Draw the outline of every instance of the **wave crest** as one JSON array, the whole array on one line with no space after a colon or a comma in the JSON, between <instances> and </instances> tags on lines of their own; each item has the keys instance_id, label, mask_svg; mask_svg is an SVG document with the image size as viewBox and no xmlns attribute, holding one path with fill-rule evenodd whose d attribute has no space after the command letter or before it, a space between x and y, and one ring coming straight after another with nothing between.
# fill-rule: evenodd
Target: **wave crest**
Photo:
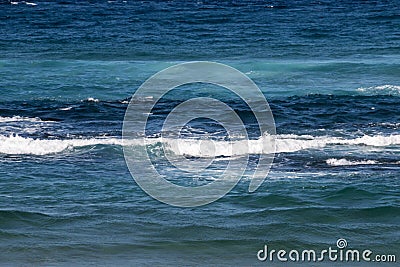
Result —
<instances>
[{"instance_id":1,"label":"wave crest","mask_svg":"<svg viewBox=\"0 0 400 267\"><path fill-rule=\"evenodd\" d=\"M395 85L391 85L387 84L388 85L383 85L367 87L363 87L357 88L357 91L368 95L380 95L384 94L395 95L400 95L400 86Z\"/></svg>"},{"instance_id":2,"label":"wave crest","mask_svg":"<svg viewBox=\"0 0 400 267\"><path fill-rule=\"evenodd\" d=\"M0 123L11 122L23 121L26 122L42 122L42 120L40 118L36 117L33 118L29 117L14 116L12 117L0 117Z\"/></svg>"},{"instance_id":3,"label":"wave crest","mask_svg":"<svg viewBox=\"0 0 400 267\"><path fill-rule=\"evenodd\" d=\"M350 139L346 139L326 136L316 137L305 135L278 135L274 137L270 136L264 136L256 140L218 141L207 141L208 145L212 145L214 149L204 149L204 140L195 139L147 138L146 145L160 145L164 144L164 148L171 151L176 154L195 157L215 157L222 156L226 157L239 156L249 154L266 154L271 153L271 138L275 138L276 149L276 153L287 153L310 149L321 149L327 146L339 146L343 145L356 146L365 146L384 147L396 145L400 145L400 135L396 135L384 136L380 135L372 136L366 136ZM119 138L103 138L71 139L35 139L16 135L6 136L0 135L0 153L12 155L43 155L59 153L87 146L104 145L115 145L119 146L126 145L131 146L144 145L141 139L123 140Z\"/></svg>"},{"instance_id":4,"label":"wave crest","mask_svg":"<svg viewBox=\"0 0 400 267\"><path fill-rule=\"evenodd\" d=\"M348 160L344 158L340 159L332 158L326 160L326 163L331 166L344 166L363 165L373 165L378 164L378 162L373 160L366 160L354 161Z\"/></svg>"}]
</instances>

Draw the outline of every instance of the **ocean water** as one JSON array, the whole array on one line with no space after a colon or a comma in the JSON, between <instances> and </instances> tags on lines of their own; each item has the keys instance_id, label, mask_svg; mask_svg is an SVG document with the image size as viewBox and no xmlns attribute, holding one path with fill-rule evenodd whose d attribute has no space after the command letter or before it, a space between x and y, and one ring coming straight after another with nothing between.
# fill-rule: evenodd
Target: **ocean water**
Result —
<instances>
[{"instance_id":1,"label":"ocean water","mask_svg":"<svg viewBox=\"0 0 400 267\"><path fill-rule=\"evenodd\" d=\"M394 1L141 1L26 1L0 1L0 266L233 266L285 266L283 262L259 262L256 254L265 244L274 249L323 249L335 246L339 238L347 239L349 249L371 249L376 254L399 254L400 244L400 1ZM133 180L125 163L121 138L124 115L132 94L150 76L174 64L199 60L214 61L230 65L249 76L259 87L268 100L276 123L277 153L269 175L257 191L248 193L249 178L256 165L258 152L257 139L260 135L256 130L249 108L227 92L209 87L199 90L189 86L174 91L159 102L149 131L155 141L152 151L153 161L170 181L187 186L201 185L216 179L215 174L229 162L249 154L248 167L240 182L231 192L214 203L197 208L178 208L161 203L146 194ZM188 177L170 167L159 154L160 144L157 140L157 127L177 104L196 96L214 97L222 100L235 110L245 123L253 145L250 151L235 156L225 149L225 131L212 121L197 120L185 126L181 137L188 140L183 153L193 162L203 160L196 147L200 139L208 138L218 142L218 155L211 170ZM343 266L343 262L324 261L310 264Z\"/></svg>"}]
</instances>

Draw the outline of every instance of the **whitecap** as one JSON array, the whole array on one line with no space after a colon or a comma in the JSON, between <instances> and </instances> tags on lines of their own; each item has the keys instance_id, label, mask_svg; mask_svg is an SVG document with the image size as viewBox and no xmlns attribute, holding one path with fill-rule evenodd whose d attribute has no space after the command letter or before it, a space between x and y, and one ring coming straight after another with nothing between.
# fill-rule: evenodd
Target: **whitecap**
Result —
<instances>
[{"instance_id":1,"label":"whitecap","mask_svg":"<svg viewBox=\"0 0 400 267\"><path fill-rule=\"evenodd\" d=\"M99 99L93 98L94 97L90 97L86 99L86 101L91 102L97 102L95 103L99 102Z\"/></svg>"},{"instance_id":2,"label":"whitecap","mask_svg":"<svg viewBox=\"0 0 400 267\"><path fill-rule=\"evenodd\" d=\"M274 149L271 141L275 138L276 153L288 153L311 149L322 149L327 146L339 146L343 145L352 146L361 146L384 147L396 145L400 145L400 135L396 135L384 136L380 135L374 136L365 136L357 138L348 139L326 136L316 137L305 135L284 135L270 136L266 135L255 140L236 140L232 141L212 140L207 140L176 138L163 138L159 137L142 139L132 139L106 138L102 137L82 139L36 139L14 135L6 136L0 135L0 153L7 154L23 154L42 155L58 153L75 148L97 145L140 146L145 145L163 145L164 149L178 155L203 158L212 157L235 157L250 154L271 154Z\"/></svg>"},{"instance_id":3,"label":"whitecap","mask_svg":"<svg viewBox=\"0 0 400 267\"><path fill-rule=\"evenodd\" d=\"M361 87L357 88L357 91L366 94L373 94L371 95L380 94L389 94L396 95L400 94L400 86L387 84L385 85L374 86L368 87Z\"/></svg>"},{"instance_id":4,"label":"whitecap","mask_svg":"<svg viewBox=\"0 0 400 267\"><path fill-rule=\"evenodd\" d=\"M104 144L105 145L122 145L121 139L112 138L108 139L101 138L79 139L68 139L64 140L50 139L35 139L26 137L22 137L17 135L4 136L0 135L0 153L4 154L15 155L45 155L58 153L75 148L89 146Z\"/></svg>"},{"instance_id":5,"label":"whitecap","mask_svg":"<svg viewBox=\"0 0 400 267\"><path fill-rule=\"evenodd\" d=\"M30 122L41 122L42 120L40 118L36 117L28 117L14 116L12 117L0 117L0 123L9 122L23 121Z\"/></svg>"},{"instance_id":6,"label":"whitecap","mask_svg":"<svg viewBox=\"0 0 400 267\"><path fill-rule=\"evenodd\" d=\"M72 109L74 107L71 106L69 107L59 108L59 110L63 111L67 111Z\"/></svg>"},{"instance_id":7,"label":"whitecap","mask_svg":"<svg viewBox=\"0 0 400 267\"><path fill-rule=\"evenodd\" d=\"M354 161L348 160L344 158L339 159L333 158L331 158L326 160L326 163L331 166L344 166L363 165L373 165L378 164L378 162L374 160L364 160Z\"/></svg>"}]
</instances>

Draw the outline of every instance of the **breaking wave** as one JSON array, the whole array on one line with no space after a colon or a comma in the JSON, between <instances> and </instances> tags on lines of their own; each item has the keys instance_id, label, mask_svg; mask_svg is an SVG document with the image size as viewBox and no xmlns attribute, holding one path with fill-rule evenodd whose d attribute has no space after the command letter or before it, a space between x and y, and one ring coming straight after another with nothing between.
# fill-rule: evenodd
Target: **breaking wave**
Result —
<instances>
[{"instance_id":1,"label":"breaking wave","mask_svg":"<svg viewBox=\"0 0 400 267\"><path fill-rule=\"evenodd\" d=\"M249 154L267 154L274 150L271 146L271 139L275 137L276 153L287 153L310 149L321 149L327 146L362 146L385 147L389 146L400 145L400 135L393 135L385 136L381 135L371 136L365 136L356 138L348 139L326 136L317 137L306 135L278 135L276 136L264 136L256 140L219 141L213 140L157 138L146 138L146 145L163 145L165 149L177 154L195 157L215 157L222 156L226 157L239 156ZM88 146L104 145L129 146L136 146L143 145L142 139L123 140L119 138L104 138L100 137L96 138L78 139L37 139L15 135L5 136L0 134L0 153L12 155L45 155L58 153ZM330 164L335 164L338 162L331 160Z\"/></svg>"},{"instance_id":2,"label":"breaking wave","mask_svg":"<svg viewBox=\"0 0 400 267\"><path fill-rule=\"evenodd\" d=\"M332 158L326 160L326 163L331 166L344 166L363 165L373 165L378 164L378 162L374 160L364 160L354 161L348 160L344 158L340 159Z\"/></svg>"},{"instance_id":3,"label":"breaking wave","mask_svg":"<svg viewBox=\"0 0 400 267\"><path fill-rule=\"evenodd\" d=\"M400 86L387 84L386 85L382 85L369 87L361 87L356 90L359 92L369 95L379 95L383 94L396 95L400 95Z\"/></svg>"}]
</instances>

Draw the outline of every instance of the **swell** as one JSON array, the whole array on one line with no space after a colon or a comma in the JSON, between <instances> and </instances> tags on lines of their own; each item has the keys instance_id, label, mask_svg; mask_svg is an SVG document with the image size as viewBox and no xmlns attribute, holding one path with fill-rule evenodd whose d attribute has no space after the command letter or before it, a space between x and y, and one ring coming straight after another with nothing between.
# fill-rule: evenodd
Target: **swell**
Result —
<instances>
[{"instance_id":1,"label":"swell","mask_svg":"<svg viewBox=\"0 0 400 267\"><path fill-rule=\"evenodd\" d=\"M400 94L392 92L400 92L399 86L391 85L383 85L375 87L358 88L362 95L343 95L313 94L284 97L270 97L266 95L276 122L283 129L294 129L311 128L315 126L328 129L341 128L343 123L349 124L346 127L363 126L373 123L396 123L400 120L399 107ZM115 100L106 100L94 97L89 97L78 101L71 101L60 99L35 99L22 101L18 100L8 101L0 101L0 123L22 121L37 121L74 122L95 121L100 127L102 122L117 122L122 123L130 98ZM177 92L164 98L157 102L152 111L153 115L160 115L160 119L165 118L176 106L192 97L204 96L208 91L202 91L198 94L192 92L190 87L182 93ZM251 122L251 111L246 103L236 97L214 90L207 93L212 93L212 97L224 102L232 108L245 121ZM154 100L150 97L139 101L145 102ZM381 97L375 97L380 93Z\"/></svg>"},{"instance_id":2,"label":"swell","mask_svg":"<svg viewBox=\"0 0 400 267\"><path fill-rule=\"evenodd\" d=\"M41 225L55 219L55 218L49 215L43 213L37 212L24 211L16 210L0 210L0 225L4 228L13 227L19 225Z\"/></svg>"}]
</instances>

